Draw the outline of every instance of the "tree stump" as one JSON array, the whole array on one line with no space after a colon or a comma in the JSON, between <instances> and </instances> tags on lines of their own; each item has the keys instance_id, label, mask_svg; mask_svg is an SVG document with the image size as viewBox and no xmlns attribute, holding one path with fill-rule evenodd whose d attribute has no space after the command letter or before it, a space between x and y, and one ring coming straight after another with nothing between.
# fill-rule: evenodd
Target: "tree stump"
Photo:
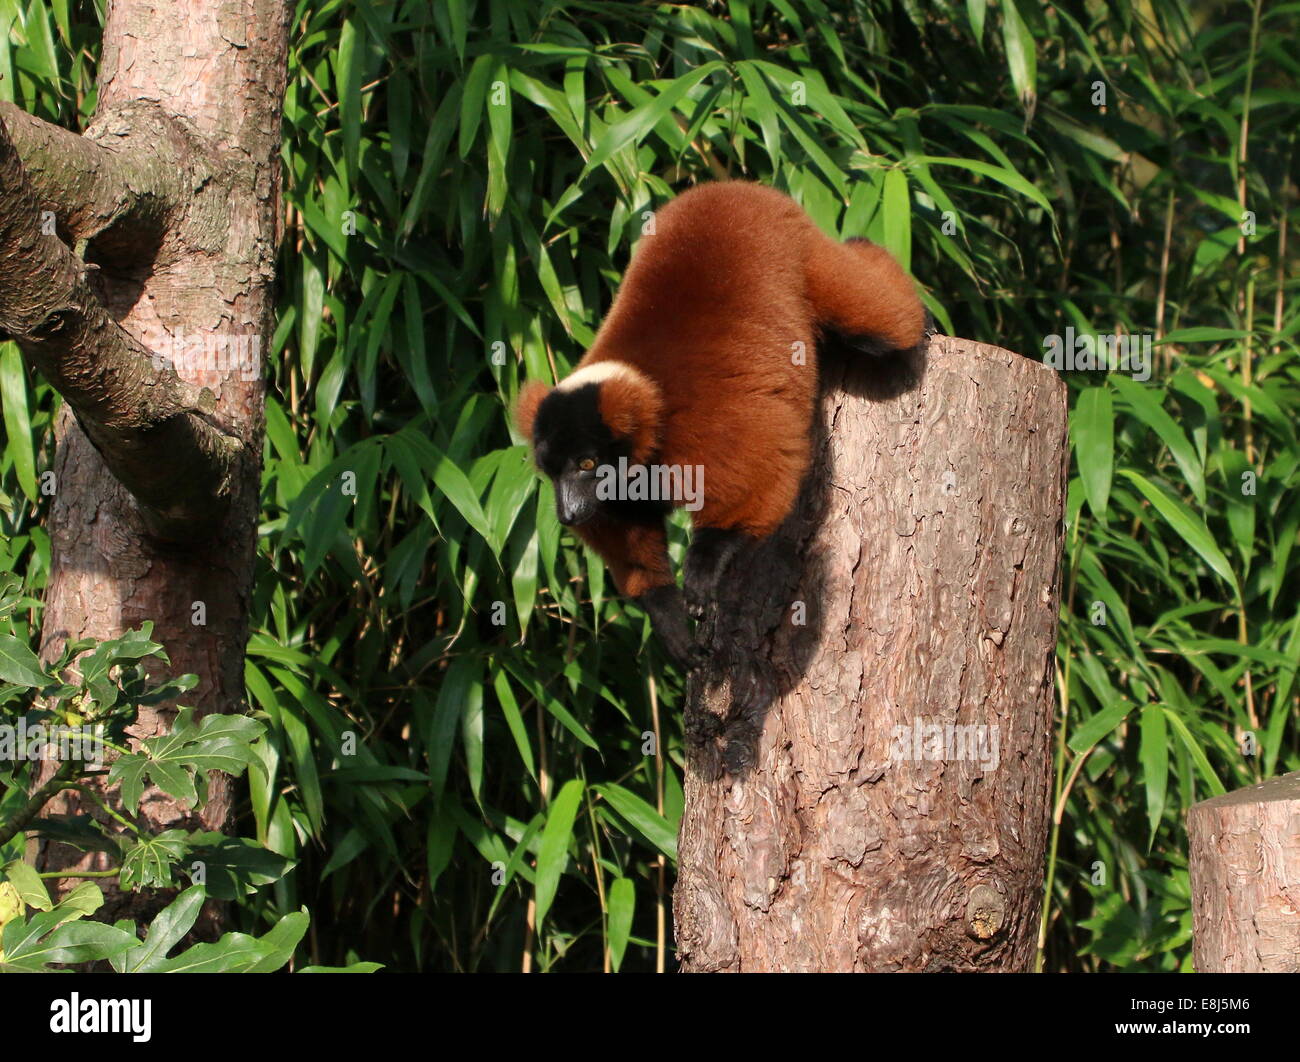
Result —
<instances>
[{"instance_id":1,"label":"tree stump","mask_svg":"<svg viewBox=\"0 0 1300 1062\"><path fill-rule=\"evenodd\" d=\"M1195 804L1188 812L1189 862L1192 890L1194 966L1199 972L1300 972L1300 772L1294 772Z\"/></svg>"},{"instance_id":2,"label":"tree stump","mask_svg":"<svg viewBox=\"0 0 1300 1062\"><path fill-rule=\"evenodd\" d=\"M1049 814L1055 646L1068 446L1066 388L1053 370L1002 349L946 336L901 360L825 352L814 467L794 513L776 536L736 563L705 626L712 657L690 680L686 708L687 765L674 910L679 958L685 971L847 971L1028 970L1035 954Z\"/></svg>"}]
</instances>

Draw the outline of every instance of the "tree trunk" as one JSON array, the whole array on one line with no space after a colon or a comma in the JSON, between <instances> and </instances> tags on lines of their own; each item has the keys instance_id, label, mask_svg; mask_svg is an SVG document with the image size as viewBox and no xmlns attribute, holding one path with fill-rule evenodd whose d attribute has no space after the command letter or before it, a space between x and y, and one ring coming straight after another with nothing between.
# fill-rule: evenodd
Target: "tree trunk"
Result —
<instances>
[{"instance_id":1,"label":"tree trunk","mask_svg":"<svg viewBox=\"0 0 1300 1062\"><path fill-rule=\"evenodd\" d=\"M28 307L15 298L3 325L67 400L56 427L55 494L49 521L53 552L42 636L42 656L52 660L70 639L114 637L150 619L175 673L197 673L201 682L189 699L202 713L240 711L258 508L264 391L262 356L273 332L272 282L280 201L280 136L290 11L284 0L108 0L96 116L84 139L2 111L33 198L57 212L60 236L89 241L80 279L68 265L61 305ZM224 828L231 812L227 778L215 774L201 816L156 789L145 794L140 819L145 828ZM100 869L104 857L52 844L37 856L40 869ZM143 709L132 733L138 739L155 735L171 720L173 708ZM67 249L51 240L14 239L13 250L67 262ZM102 813L74 792L65 792L48 809L61 814ZM109 894L108 919L139 913Z\"/></svg>"},{"instance_id":2,"label":"tree trunk","mask_svg":"<svg viewBox=\"0 0 1300 1062\"><path fill-rule=\"evenodd\" d=\"M1294 772L1195 804L1188 812L1189 864L1192 890L1194 966L1200 972L1300 972L1300 772Z\"/></svg>"},{"instance_id":3,"label":"tree trunk","mask_svg":"<svg viewBox=\"0 0 1300 1062\"><path fill-rule=\"evenodd\" d=\"M1065 387L1053 371L1002 349L936 336L925 351L898 362L826 357L814 468L794 514L775 538L737 565L709 622L712 657L691 679L686 715L687 765L674 910L680 959L686 971L841 971L1028 970L1035 951L1048 824L1054 663L1067 459Z\"/></svg>"}]
</instances>

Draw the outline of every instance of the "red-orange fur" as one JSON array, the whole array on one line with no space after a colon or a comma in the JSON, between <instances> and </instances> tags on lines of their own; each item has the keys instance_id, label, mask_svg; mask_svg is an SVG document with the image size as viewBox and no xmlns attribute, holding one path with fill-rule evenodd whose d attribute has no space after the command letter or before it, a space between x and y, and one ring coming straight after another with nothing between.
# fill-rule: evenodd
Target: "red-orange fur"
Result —
<instances>
[{"instance_id":1,"label":"red-orange fur","mask_svg":"<svg viewBox=\"0 0 1300 1062\"><path fill-rule=\"evenodd\" d=\"M601 417L616 438L625 439L631 444L633 461L646 462L659 450L661 429L663 424L663 401L660 389L641 386L636 382L616 377L602 384L600 395Z\"/></svg>"},{"instance_id":2,"label":"red-orange fur","mask_svg":"<svg viewBox=\"0 0 1300 1062\"><path fill-rule=\"evenodd\" d=\"M923 339L924 311L911 279L884 249L864 241L842 244L826 236L797 204L781 193L746 181L706 184L685 192L655 213L654 232L639 240L616 298L580 368L611 358L632 365L651 383L647 388L617 377L602 384L601 415L616 434L632 440L643 461L652 454L656 464L704 466L703 508L693 514L694 526L735 529L760 538L773 533L790 512L810 461L810 433L817 390L816 343L820 329L875 338L896 349L913 348ZM634 598L650 588L672 583L663 528L628 527L601 518L574 529L602 555L623 592ZM520 430L531 437L533 415L546 389L523 391L516 415ZM803 365L792 358L802 348Z\"/></svg>"},{"instance_id":3,"label":"red-orange fur","mask_svg":"<svg viewBox=\"0 0 1300 1062\"><path fill-rule=\"evenodd\" d=\"M666 532L663 523L652 525L625 523L599 516L573 530L601 556L620 591L628 597L635 598L656 587L669 585L675 581L666 549Z\"/></svg>"},{"instance_id":4,"label":"red-orange fur","mask_svg":"<svg viewBox=\"0 0 1300 1062\"><path fill-rule=\"evenodd\" d=\"M513 417L519 432L527 438L531 439L537 411L542 401L552 389L540 381L530 381L523 386L515 402Z\"/></svg>"}]
</instances>

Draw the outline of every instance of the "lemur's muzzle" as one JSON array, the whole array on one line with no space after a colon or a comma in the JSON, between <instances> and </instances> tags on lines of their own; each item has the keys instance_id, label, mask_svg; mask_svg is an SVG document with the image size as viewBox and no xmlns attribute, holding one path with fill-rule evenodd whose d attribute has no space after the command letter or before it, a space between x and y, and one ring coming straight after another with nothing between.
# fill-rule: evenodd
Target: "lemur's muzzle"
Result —
<instances>
[{"instance_id":1,"label":"lemur's muzzle","mask_svg":"<svg viewBox=\"0 0 1300 1062\"><path fill-rule=\"evenodd\" d=\"M590 493L584 486L567 479L562 479L556 485L556 508L558 521L565 526L573 526L584 523L594 515L596 504Z\"/></svg>"}]
</instances>

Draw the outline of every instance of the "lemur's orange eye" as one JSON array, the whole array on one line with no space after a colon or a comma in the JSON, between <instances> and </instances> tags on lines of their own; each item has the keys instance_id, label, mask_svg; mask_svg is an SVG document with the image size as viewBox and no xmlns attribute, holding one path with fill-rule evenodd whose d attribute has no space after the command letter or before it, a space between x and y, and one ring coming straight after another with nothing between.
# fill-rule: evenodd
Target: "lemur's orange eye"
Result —
<instances>
[{"instance_id":1,"label":"lemur's orange eye","mask_svg":"<svg viewBox=\"0 0 1300 1062\"><path fill-rule=\"evenodd\" d=\"M590 458L586 458L579 462L578 468L583 471L592 471L596 466L596 462Z\"/></svg>"}]
</instances>

